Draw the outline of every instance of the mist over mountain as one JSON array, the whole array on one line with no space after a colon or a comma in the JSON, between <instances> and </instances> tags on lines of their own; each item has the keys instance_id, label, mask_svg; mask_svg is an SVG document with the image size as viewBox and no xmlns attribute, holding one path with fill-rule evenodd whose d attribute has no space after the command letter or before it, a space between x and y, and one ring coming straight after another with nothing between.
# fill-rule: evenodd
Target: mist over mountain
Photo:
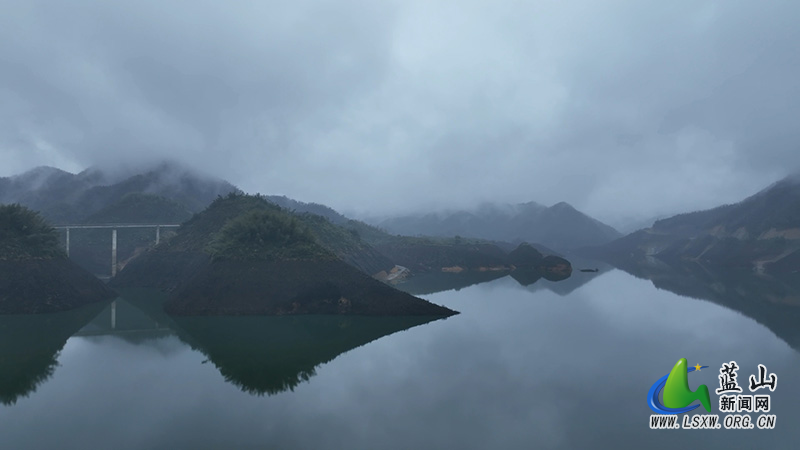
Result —
<instances>
[{"instance_id":1,"label":"mist over mountain","mask_svg":"<svg viewBox=\"0 0 800 450\"><path fill-rule=\"evenodd\" d=\"M0 179L0 203L19 203L41 212L44 217L55 224L82 222L131 194L147 194L163 197L179 204L181 208L193 213L202 210L218 196L237 190L231 183L211 176L200 174L190 169L173 162L163 162L136 173L122 173L90 168L76 174L45 166L35 168L22 174Z\"/></svg>"},{"instance_id":2,"label":"mist over mountain","mask_svg":"<svg viewBox=\"0 0 800 450\"><path fill-rule=\"evenodd\" d=\"M462 210L416 215L399 216L383 220L376 224L390 232L404 235L459 236L517 243L522 242L537 243L561 252L589 245L597 245L609 242L621 236L615 229L577 210L567 203L561 202L549 207L533 202L517 204L484 203L474 210Z\"/></svg>"}]
</instances>

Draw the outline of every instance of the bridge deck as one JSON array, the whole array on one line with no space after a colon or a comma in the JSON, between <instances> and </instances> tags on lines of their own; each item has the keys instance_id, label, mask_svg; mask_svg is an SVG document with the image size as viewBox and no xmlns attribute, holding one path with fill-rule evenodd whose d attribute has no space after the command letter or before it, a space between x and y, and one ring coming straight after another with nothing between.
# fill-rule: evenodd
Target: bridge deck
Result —
<instances>
[{"instance_id":1,"label":"bridge deck","mask_svg":"<svg viewBox=\"0 0 800 450\"><path fill-rule=\"evenodd\" d=\"M54 226L55 229L105 229L128 228L157 228L180 227L180 224L94 224L92 225L62 225Z\"/></svg>"}]
</instances>

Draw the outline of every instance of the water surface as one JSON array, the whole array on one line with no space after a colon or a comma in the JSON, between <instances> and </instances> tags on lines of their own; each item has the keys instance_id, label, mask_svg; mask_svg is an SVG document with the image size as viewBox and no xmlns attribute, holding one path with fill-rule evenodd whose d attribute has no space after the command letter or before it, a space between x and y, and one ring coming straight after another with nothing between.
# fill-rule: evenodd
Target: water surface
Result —
<instances>
[{"instance_id":1,"label":"water surface","mask_svg":"<svg viewBox=\"0 0 800 450\"><path fill-rule=\"evenodd\" d=\"M157 295L130 291L102 312L84 310L59 319L54 316L45 319L0 318L0 368L14 376L0 378L0 448L447 448L470 449L497 448L724 448L793 448L800 437L797 431L800 363L794 291L774 288L775 283L735 285L736 281L670 278L670 282L698 298L684 297L618 270L597 274L574 274L567 286L536 281L526 286L508 276L476 284L459 279L456 290L424 294L425 298L463 313L445 320L347 317L213 318L171 319L160 312ZM719 365L734 359L740 365L740 385L763 364L780 379L772 396L772 413L777 415L776 430L650 431L646 393L652 383L668 372L679 358L711 367L690 376L690 385L708 384L716 414ZM442 282L426 282L420 291L442 289Z\"/></svg>"}]
</instances>

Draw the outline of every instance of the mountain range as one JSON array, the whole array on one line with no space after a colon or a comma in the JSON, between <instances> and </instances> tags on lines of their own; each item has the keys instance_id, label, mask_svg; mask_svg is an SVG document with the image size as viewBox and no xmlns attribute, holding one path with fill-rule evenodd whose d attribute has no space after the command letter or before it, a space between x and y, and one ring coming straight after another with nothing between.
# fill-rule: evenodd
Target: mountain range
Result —
<instances>
[{"instance_id":1,"label":"mountain range","mask_svg":"<svg viewBox=\"0 0 800 450\"><path fill-rule=\"evenodd\" d=\"M475 210L461 210L415 215L398 216L383 220L374 224L392 233L414 236L418 235L437 236L459 236L515 243L528 242L540 244L557 251L566 252L580 247L604 244L620 237L620 233L612 227L590 217L563 201L549 207L533 202L517 204L484 203Z\"/></svg>"},{"instance_id":2,"label":"mountain range","mask_svg":"<svg viewBox=\"0 0 800 450\"><path fill-rule=\"evenodd\" d=\"M140 221L170 223L187 219L190 215L201 211L216 198L238 190L234 185L226 181L195 172L174 162L162 162L138 173L114 175L97 168L90 168L75 174L51 167L42 166L18 175L0 179L0 203L20 203L39 212L52 224L132 222L131 211L135 212ZM616 230L578 211L565 202L546 207L534 202L520 204L484 204L472 211L463 210L450 212L395 217L373 224L390 233L411 236L453 237L458 236L495 241L508 252L522 242L535 244L549 253L608 242L620 236ZM285 196L269 195L265 199L297 214L308 213L324 217L334 224L357 226L351 219L325 205L298 201Z\"/></svg>"},{"instance_id":3,"label":"mountain range","mask_svg":"<svg viewBox=\"0 0 800 450\"><path fill-rule=\"evenodd\" d=\"M105 208L109 208L129 194L144 194L168 198L180 204L182 208L192 213L199 212L219 196L238 190L235 186L223 180L197 173L176 163L163 162L141 173L119 176L113 176L97 168L89 168L76 175L53 167L41 166L21 174L0 179L0 203L19 203L38 211L50 222L56 224L82 223Z\"/></svg>"}]
</instances>

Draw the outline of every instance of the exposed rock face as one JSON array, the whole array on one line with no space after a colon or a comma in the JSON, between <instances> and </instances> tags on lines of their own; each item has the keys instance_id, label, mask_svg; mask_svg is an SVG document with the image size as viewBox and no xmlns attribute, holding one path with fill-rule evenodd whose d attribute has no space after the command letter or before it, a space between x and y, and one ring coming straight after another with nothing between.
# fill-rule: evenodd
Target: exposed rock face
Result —
<instances>
[{"instance_id":1,"label":"exposed rock face","mask_svg":"<svg viewBox=\"0 0 800 450\"><path fill-rule=\"evenodd\" d=\"M26 314L51 312L67 310L91 303L113 298L117 295L99 280L69 260L59 247L55 231L36 213L20 205L1 205L0 210L0 314Z\"/></svg>"}]
</instances>

